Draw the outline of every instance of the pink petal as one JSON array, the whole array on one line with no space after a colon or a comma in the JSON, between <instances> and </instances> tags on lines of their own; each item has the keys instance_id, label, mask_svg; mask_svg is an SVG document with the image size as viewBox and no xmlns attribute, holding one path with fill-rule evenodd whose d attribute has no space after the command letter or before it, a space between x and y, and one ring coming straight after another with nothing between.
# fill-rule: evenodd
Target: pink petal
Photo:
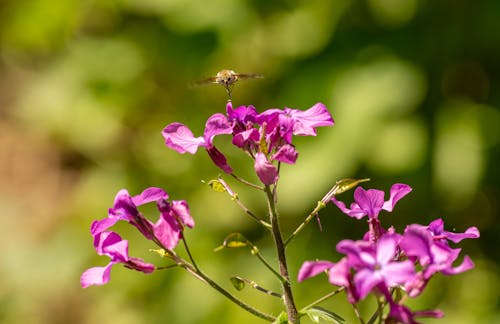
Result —
<instances>
[{"instance_id":1,"label":"pink petal","mask_svg":"<svg viewBox=\"0 0 500 324\"><path fill-rule=\"evenodd\" d=\"M357 219L360 219L367 215L365 211L361 210L358 205L354 203L351 205L351 209L347 208L343 202L339 201L333 196L331 200L342 212L351 217L353 217Z\"/></svg>"},{"instance_id":2,"label":"pink petal","mask_svg":"<svg viewBox=\"0 0 500 324\"><path fill-rule=\"evenodd\" d=\"M216 147L212 146L206 148L207 152L214 163L215 165L221 169L226 173L231 174L233 171L231 167L228 163L226 158L223 153L219 151Z\"/></svg>"},{"instance_id":3,"label":"pink petal","mask_svg":"<svg viewBox=\"0 0 500 324\"><path fill-rule=\"evenodd\" d=\"M463 233L456 233L445 231L444 232L445 235L447 239L451 240L452 242L457 243L464 239L473 239L478 238L480 237L480 233L477 227L470 227Z\"/></svg>"},{"instance_id":4,"label":"pink petal","mask_svg":"<svg viewBox=\"0 0 500 324\"><path fill-rule=\"evenodd\" d=\"M441 272L446 275L453 275L467 271L473 268L474 268L474 264L470 258L471 257L465 256L462 263L458 266L453 268L452 267L442 270Z\"/></svg>"},{"instance_id":5,"label":"pink petal","mask_svg":"<svg viewBox=\"0 0 500 324\"><path fill-rule=\"evenodd\" d=\"M379 264L386 264L393 259L396 252L396 240L390 235L385 235L380 238L380 239L377 244L377 247L376 258Z\"/></svg>"},{"instance_id":6,"label":"pink petal","mask_svg":"<svg viewBox=\"0 0 500 324\"><path fill-rule=\"evenodd\" d=\"M156 224L154 224L153 230L156 238L162 243L163 247L170 250L174 249L177 245L180 239L181 233L181 228L174 219L170 218L160 217Z\"/></svg>"},{"instance_id":7,"label":"pink petal","mask_svg":"<svg viewBox=\"0 0 500 324\"><path fill-rule=\"evenodd\" d=\"M379 272L375 271L372 271L368 269L363 269L355 274L354 279L354 284L359 294L359 299L362 299L366 297L376 285L384 281Z\"/></svg>"},{"instance_id":8,"label":"pink petal","mask_svg":"<svg viewBox=\"0 0 500 324\"><path fill-rule=\"evenodd\" d=\"M231 134L233 130L232 126L228 121L226 116L220 113L216 113L209 118L206 123L204 132L204 136L205 142L209 146L213 145L213 139L216 135L225 134Z\"/></svg>"},{"instance_id":9,"label":"pink petal","mask_svg":"<svg viewBox=\"0 0 500 324\"><path fill-rule=\"evenodd\" d=\"M114 224L120 220L118 217L109 217L101 220L97 220L92 223L90 231L93 236L95 236L105 231L109 228L113 226Z\"/></svg>"},{"instance_id":10,"label":"pink petal","mask_svg":"<svg viewBox=\"0 0 500 324\"><path fill-rule=\"evenodd\" d=\"M412 191L411 187L405 184L401 184L397 183L392 186L390 190L390 196L389 200L384 203L382 209L391 212L398 201Z\"/></svg>"},{"instance_id":11,"label":"pink petal","mask_svg":"<svg viewBox=\"0 0 500 324\"><path fill-rule=\"evenodd\" d=\"M271 160L276 160L284 163L293 164L295 163L298 156L298 153L293 146L289 144L284 144L271 158Z\"/></svg>"},{"instance_id":12,"label":"pink petal","mask_svg":"<svg viewBox=\"0 0 500 324\"><path fill-rule=\"evenodd\" d=\"M348 259L344 257L343 259L342 259L331 267L329 271L329 282L332 284L339 286L345 287L349 287L350 286L349 279L350 270L349 268Z\"/></svg>"},{"instance_id":13,"label":"pink petal","mask_svg":"<svg viewBox=\"0 0 500 324\"><path fill-rule=\"evenodd\" d=\"M388 286L393 286L397 284L402 284L406 282L409 282L413 280L415 276L414 264L409 260L404 260L406 261L394 262L385 265L382 270L383 275Z\"/></svg>"},{"instance_id":14,"label":"pink petal","mask_svg":"<svg viewBox=\"0 0 500 324\"><path fill-rule=\"evenodd\" d=\"M254 167L257 174L259 178L264 184L269 185L276 183L278 177L278 173L276 168L273 164L268 161L266 157L263 153L260 152L256 154Z\"/></svg>"},{"instance_id":15,"label":"pink petal","mask_svg":"<svg viewBox=\"0 0 500 324\"><path fill-rule=\"evenodd\" d=\"M313 106L305 111L297 110L293 109L285 108L285 113L290 114L294 120L293 129L293 134L295 135L306 136L310 135L312 136L316 135L315 127L324 126L330 126L334 124L333 118L331 116L325 105L321 103L318 103Z\"/></svg>"},{"instance_id":16,"label":"pink petal","mask_svg":"<svg viewBox=\"0 0 500 324\"><path fill-rule=\"evenodd\" d=\"M206 144L204 137L199 137L195 138L193 134L188 127L180 123L176 122L168 125L163 129L162 134L165 140L165 144L170 148L175 150L180 153L187 153L195 154L199 146L205 146Z\"/></svg>"},{"instance_id":17,"label":"pink petal","mask_svg":"<svg viewBox=\"0 0 500 324\"><path fill-rule=\"evenodd\" d=\"M110 271L114 263L110 263L105 267L94 267L87 270L80 276L80 281L82 288L86 288L92 285L103 285L110 281Z\"/></svg>"},{"instance_id":18,"label":"pink petal","mask_svg":"<svg viewBox=\"0 0 500 324\"><path fill-rule=\"evenodd\" d=\"M382 207L384 202L383 197L384 199L384 192L380 190L374 189L365 190L361 187L357 187L354 193L354 199L360 209L364 210L366 214L370 217L377 217Z\"/></svg>"},{"instance_id":19,"label":"pink petal","mask_svg":"<svg viewBox=\"0 0 500 324\"><path fill-rule=\"evenodd\" d=\"M327 261L307 261L302 264L302 265L299 271L298 277L298 281L301 282L306 279L317 275L332 267L334 263Z\"/></svg>"},{"instance_id":20,"label":"pink petal","mask_svg":"<svg viewBox=\"0 0 500 324\"><path fill-rule=\"evenodd\" d=\"M132 202L137 206L139 206L150 202L159 200L160 199L168 199L168 195L163 189L154 187L150 187L150 188L145 189L142 193L133 197L132 198Z\"/></svg>"},{"instance_id":21,"label":"pink petal","mask_svg":"<svg viewBox=\"0 0 500 324\"><path fill-rule=\"evenodd\" d=\"M172 205L171 207L174 212L177 216L181 220L183 224L191 228L194 226L194 221L191 215L190 214L189 207L186 201L182 200L183 201L172 201Z\"/></svg>"}]
</instances>

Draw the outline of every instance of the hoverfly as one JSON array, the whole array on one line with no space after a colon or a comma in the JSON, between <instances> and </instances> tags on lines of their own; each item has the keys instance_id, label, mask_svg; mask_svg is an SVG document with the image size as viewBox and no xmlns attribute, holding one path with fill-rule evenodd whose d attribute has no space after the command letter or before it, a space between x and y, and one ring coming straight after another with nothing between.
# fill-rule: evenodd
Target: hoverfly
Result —
<instances>
[{"instance_id":1,"label":"hoverfly","mask_svg":"<svg viewBox=\"0 0 500 324\"><path fill-rule=\"evenodd\" d=\"M245 74L237 73L232 70L225 69L218 72L215 76L204 79L196 82L195 85L212 84L219 84L223 86L226 90L228 94L229 100L231 100L231 94L232 86L239 80L257 78L263 78L262 74Z\"/></svg>"}]
</instances>

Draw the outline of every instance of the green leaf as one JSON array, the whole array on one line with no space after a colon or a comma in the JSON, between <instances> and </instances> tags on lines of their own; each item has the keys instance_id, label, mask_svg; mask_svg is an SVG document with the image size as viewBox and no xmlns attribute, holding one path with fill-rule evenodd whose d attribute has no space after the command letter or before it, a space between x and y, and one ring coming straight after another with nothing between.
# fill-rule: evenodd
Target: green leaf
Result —
<instances>
[{"instance_id":1,"label":"green leaf","mask_svg":"<svg viewBox=\"0 0 500 324\"><path fill-rule=\"evenodd\" d=\"M349 178L345 178L347 179L343 179L336 182L336 187L333 193L333 195L337 195L353 188L359 184L363 182L366 182L371 180L369 178L361 179Z\"/></svg>"},{"instance_id":2,"label":"green leaf","mask_svg":"<svg viewBox=\"0 0 500 324\"><path fill-rule=\"evenodd\" d=\"M275 320L272 324L288 324L288 320L286 312L282 311Z\"/></svg>"},{"instance_id":3,"label":"green leaf","mask_svg":"<svg viewBox=\"0 0 500 324\"><path fill-rule=\"evenodd\" d=\"M222 245L214 249L215 252L219 251L224 248L236 248L245 247L249 245L249 242L242 234L238 233L230 233L225 239Z\"/></svg>"},{"instance_id":4,"label":"green leaf","mask_svg":"<svg viewBox=\"0 0 500 324\"><path fill-rule=\"evenodd\" d=\"M311 320L315 323L320 323L320 319L326 322L327 323L343 323L346 321L342 317L337 314L333 312L320 307L312 307L306 311L306 313Z\"/></svg>"},{"instance_id":5,"label":"green leaf","mask_svg":"<svg viewBox=\"0 0 500 324\"><path fill-rule=\"evenodd\" d=\"M234 288L239 291L243 290L245 287L245 281L241 279L238 277L231 277L230 280Z\"/></svg>"}]
</instances>

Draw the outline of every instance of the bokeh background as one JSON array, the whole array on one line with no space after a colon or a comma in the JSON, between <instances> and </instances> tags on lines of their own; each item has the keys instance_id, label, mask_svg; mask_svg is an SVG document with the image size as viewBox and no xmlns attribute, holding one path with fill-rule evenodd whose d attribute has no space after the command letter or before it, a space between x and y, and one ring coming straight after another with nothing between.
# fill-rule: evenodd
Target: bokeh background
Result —
<instances>
[{"instance_id":1,"label":"bokeh background","mask_svg":"<svg viewBox=\"0 0 500 324\"><path fill-rule=\"evenodd\" d=\"M496 0L473 1L459 0L338 0L334 1L194 0L4 0L0 2L0 323L253 323L260 322L178 268L147 275L116 266L109 285L80 289L79 276L87 267L107 264L108 258L95 256L89 231L91 220L105 217L118 189L127 188L133 195L152 185L165 188L173 199L187 199L197 224L186 235L200 266L227 289L265 311L278 314L280 302L248 288L236 293L227 278L238 274L276 291L279 285L246 250L213 251L228 233L239 231L255 242L271 262L277 262L269 237L236 207L226 195L212 191L200 181L216 178L219 172L202 150L195 156L178 154L165 147L160 132L166 124L176 121L186 123L199 136L209 115L225 109L226 94L220 86L189 88L190 83L228 67L240 72L265 74L265 79L240 82L233 91L234 104L254 104L259 111L276 106L306 109L318 102L326 103L336 122L335 127L321 128L317 137L298 138L295 143L300 154L297 165L282 167L279 205L284 233L292 231L338 178L371 177L369 186L387 191L394 182L409 183L415 190L399 203L394 213L382 215L382 224L402 230L406 224L444 218L448 229L462 231L475 224L481 231L481 240L463 242L464 253L472 256L477 268L452 278L436 277L424 295L410 303L417 309L440 308L447 313L444 320L425 323L500 323L499 296L500 231L498 218L500 134L500 2ZM359 238L366 229L365 223L348 218L332 205L321 213L323 232L313 221L289 249L291 276L295 278L302 261L313 259L338 260L335 245L342 238ZM303 306L333 289L322 275L295 286L298 306ZM130 242L131 254L159 264L168 263L147 250L154 247L125 225L116 228ZM227 138L216 141L240 175L256 182L249 159L231 146ZM258 215L265 215L264 197L239 184L233 184L241 199ZM342 295L321 304L355 323L353 312ZM373 310L375 300L369 299L360 306L365 315ZM351 201L352 192L341 195L342 200ZM151 218L156 217L153 207L145 210Z\"/></svg>"}]
</instances>

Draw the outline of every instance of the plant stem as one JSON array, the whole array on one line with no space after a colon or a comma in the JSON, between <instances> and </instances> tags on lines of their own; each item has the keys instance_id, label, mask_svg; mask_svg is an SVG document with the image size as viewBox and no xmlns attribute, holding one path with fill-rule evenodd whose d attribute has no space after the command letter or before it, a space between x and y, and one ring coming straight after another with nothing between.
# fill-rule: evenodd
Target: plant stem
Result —
<instances>
[{"instance_id":1,"label":"plant stem","mask_svg":"<svg viewBox=\"0 0 500 324\"><path fill-rule=\"evenodd\" d=\"M267 197L268 205L270 216L270 220L272 228L272 232L276 247L278 256L280 272L281 276L286 280L282 282L283 297L287 313L288 322L291 324L296 324L300 323L298 312L295 305L292 293L289 277L286 259L285 248L281 234L277 212L275 204L275 198L269 185L265 185L265 190Z\"/></svg>"},{"instance_id":2,"label":"plant stem","mask_svg":"<svg viewBox=\"0 0 500 324\"><path fill-rule=\"evenodd\" d=\"M191 254L190 250L187 244L186 240L184 236L184 233L182 233L182 240L186 251L191 262L195 269L199 270L199 269Z\"/></svg>"},{"instance_id":3,"label":"plant stem","mask_svg":"<svg viewBox=\"0 0 500 324\"><path fill-rule=\"evenodd\" d=\"M273 316L260 311L245 303L234 296L226 290L211 279L197 267L194 266L176 254L172 251L170 251L170 257L180 266L190 273L195 277L201 281L209 285L227 298L234 303L240 307L244 309L250 313L260 318L271 322L275 320Z\"/></svg>"},{"instance_id":4,"label":"plant stem","mask_svg":"<svg viewBox=\"0 0 500 324\"><path fill-rule=\"evenodd\" d=\"M353 309L357 318L359 319L360 323L361 324L365 324L364 320L363 320L359 311L359 309L358 309L356 304L352 304Z\"/></svg>"},{"instance_id":5,"label":"plant stem","mask_svg":"<svg viewBox=\"0 0 500 324\"><path fill-rule=\"evenodd\" d=\"M230 175L237 180L242 183L256 189L260 190L264 190L264 188L263 187L252 183L240 177L233 173L230 174Z\"/></svg>"},{"instance_id":6,"label":"plant stem","mask_svg":"<svg viewBox=\"0 0 500 324\"><path fill-rule=\"evenodd\" d=\"M254 254L271 272L283 282L287 280L284 278L275 270L273 268L264 258L258 250L258 248L254 253L254 251L256 248L254 245L252 249L252 254Z\"/></svg>"},{"instance_id":7,"label":"plant stem","mask_svg":"<svg viewBox=\"0 0 500 324\"><path fill-rule=\"evenodd\" d=\"M238 206L250 217L269 230L271 229L271 225L258 217L243 204L239 198L237 192L236 194L220 175L218 179L218 180L220 184L224 187L226 191L230 196L233 201L235 201Z\"/></svg>"},{"instance_id":8,"label":"plant stem","mask_svg":"<svg viewBox=\"0 0 500 324\"><path fill-rule=\"evenodd\" d=\"M311 303L303 308L301 311L302 312L332 297L341 292L346 288L343 287L341 287L336 290L332 292L331 292L324 296Z\"/></svg>"},{"instance_id":9,"label":"plant stem","mask_svg":"<svg viewBox=\"0 0 500 324\"><path fill-rule=\"evenodd\" d=\"M285 247L294 239L297 234L301 232L306 225L313 219L313 217L317 216L318 212L325 207L325 203L324 205L320 200L315 208L306 218L294 231L285 241L284 243Z\"/></svg>"}]
</instances>

